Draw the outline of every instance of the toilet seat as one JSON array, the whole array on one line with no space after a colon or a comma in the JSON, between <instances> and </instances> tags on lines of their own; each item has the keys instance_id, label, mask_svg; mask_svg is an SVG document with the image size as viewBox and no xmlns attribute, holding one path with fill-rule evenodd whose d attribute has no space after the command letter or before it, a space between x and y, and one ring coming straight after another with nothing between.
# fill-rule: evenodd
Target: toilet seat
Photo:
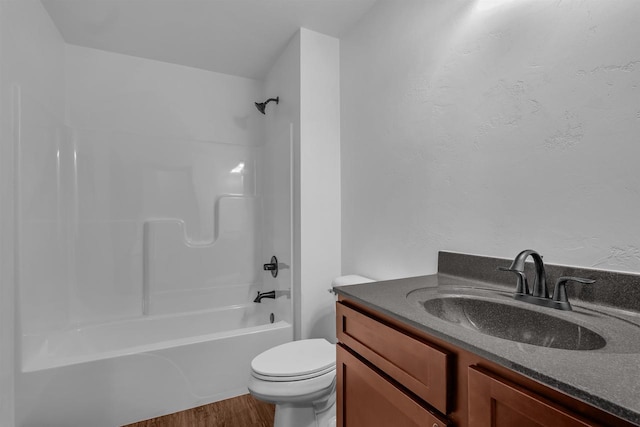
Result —
<instances>
[{"instance_id":1,"label":"toilet seat","mask_svg":"<svg viewBox=\"0 0 640 427\"><path fill-rule=\"evenodd\" d=\"M252 376L256 378L264 381L277 382L288 382L312 379L317 377L328 373L335 372L335 365L333 366L316 372L312 372L304 375L290 376L291 377L283 376L272 376L259 374L255 372L252 372Z\"/></svg>"},{"instance_id":2,"label":"toilet seat","mask_svg":"<svg viewBox=\"0 0 640 427\"><path fill-rule=\"evenodd\" d=\"M267 381L251 376L249 380L248 388L252 395L266 402L278 404L289 403L311 403L316 401L327 400L335 392L336 382L336 374L334 370L330 372L310 379L291 381Z\"/></svg>"},{"instance_id":3,"label":"toilet seat","mask_svg":"<svg viewBox=\"0 0 640 427\"><path fill-rule=\"evenodd\" d=\"M251 363L252 376L263 381L276 382L283 382L302 381L311 379L335 372L335 346L324 339L309 339L305 340L289 342L272 348L255 357Z\"/></svg>"},{"instance_id":4,"label":"toilet seat","mask_svg":"<svg viewBox=\"0 0 640 427\"><path fill-rule=\"evenodd\" d=\"M288 403L309 403L328 400L335 391L336 383L336 359L335 346L324 339L308 339L297 341L289 342L270 349L255 357L251 363L251 375L248 387L251 393L261 400L277 404Z\"/></svg>"}]
</instances>

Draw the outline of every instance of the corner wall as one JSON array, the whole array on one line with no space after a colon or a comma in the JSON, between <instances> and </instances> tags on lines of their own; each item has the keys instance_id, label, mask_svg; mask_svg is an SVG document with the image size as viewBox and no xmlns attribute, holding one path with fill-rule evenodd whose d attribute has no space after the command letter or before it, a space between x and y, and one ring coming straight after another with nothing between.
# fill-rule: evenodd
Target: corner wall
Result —
<instances>
[{"instance_id":1,"label":"corner wall","mask_svg":"<svg viewBox=\"0 0 640 427\"><path fill-rule=\"evenodd\" d=\"M324 337L335 341L335 317L334 296L329 292L332 280L341 274L341 255L340 250L341 232L340 185L340 109L339 40L335 38L302 28L301 33L301 102L300 185L300 280L303 288L300 304L302 312L300 333L302 338Z\"/></svg>"},{"instance_id":2,"label":"corner wall","mask_svg":"<svg viewBox=\"0 0 640 427\"><path fill-rule=\"evenodd\" d=\"M334 296L328 292L332 279L341 274L340 246L340 179L339 158L340 154L339 57L339 41L331 37L301 28L274 64L265 81L266 97L280 96L281 100L278 106L270 106L266 117L268 137L291 122L293 126L294 163L294 210L293 292L294 304L294 339L321 337L335 340Z\"/></svg>"},{"instance_id":3,"label":"corner wall","mask_svg":"<svg viewBox=\"0 0 640 427\"><path fill-rule=\"evenodd\" d=\"M341 40L343 270L383 279L434 273L439 249L511 258L526 247L540 251L548 262L640 272L640 238L636 214L640 209L640 169L636 166L640 153L640 57L637 52L639 3L631 0L606 3L595 0L577 1L523 0L379 1L351 33Z\"/></svg>"}]
</instances>

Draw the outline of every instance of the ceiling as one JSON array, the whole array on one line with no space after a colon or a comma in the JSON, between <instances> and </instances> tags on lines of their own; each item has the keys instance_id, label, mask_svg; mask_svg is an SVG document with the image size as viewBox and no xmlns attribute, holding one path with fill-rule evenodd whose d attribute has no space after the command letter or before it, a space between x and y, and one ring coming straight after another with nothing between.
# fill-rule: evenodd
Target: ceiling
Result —
<instances>
[{"instance_id":1,"label":"ceiling","mask_svg":"<svg viewBox=\"0 0 640 427\"><path fill-rule=\"evenodd\" d=\"M376 0L41 0L66 42L72 44L189 66L249 78L262 79L300 26L338 38L347 33L362 16L367 13Z\"/></svg>"}]
</instances>

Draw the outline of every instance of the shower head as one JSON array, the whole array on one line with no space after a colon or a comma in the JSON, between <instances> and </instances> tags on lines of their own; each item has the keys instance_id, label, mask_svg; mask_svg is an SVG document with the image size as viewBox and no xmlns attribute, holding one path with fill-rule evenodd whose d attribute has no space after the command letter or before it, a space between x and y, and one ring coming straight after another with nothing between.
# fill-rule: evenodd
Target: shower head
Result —
<instances>
[{"instance_id":1,"label":"shower head","mask_svg":"<svg viewBox=\"0 0 640 427\"><path fill-rule=\"evenodd\" d=\"M255 102L255 105L259 112L263 114L265 114L265 108L268 103L275 100L276 104L279 104L279 97L275 97L277 98L271 98L266 101L262 103Z\"/></svg>"}]
</instances>

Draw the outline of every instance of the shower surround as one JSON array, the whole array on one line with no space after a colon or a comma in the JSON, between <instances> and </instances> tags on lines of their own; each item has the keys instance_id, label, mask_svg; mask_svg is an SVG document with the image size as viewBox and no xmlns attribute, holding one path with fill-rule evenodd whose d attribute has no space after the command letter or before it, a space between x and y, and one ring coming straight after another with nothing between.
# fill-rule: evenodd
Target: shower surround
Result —
<instances>
[{"instance_id":1,"label":"shower surround","mask_svg":"<svg viewBox=\"0 0 640 427\"><path fill-rule=\"evenodd\" d=\"M12 110L18 132L14 134L16 214L16 263L18 275L19 345L16 381L16 425L121 425L245 393L250 359L268 348L292 339L291 299L281 298L256 304L252 301L258 291L291 288L291 126L284 126L265 138L264 119L251 103L264 96L261 82L75 46L64 46L64 118L52 114L42 95L20 85L14 85ZM275 253L285 265L277 279L262 271L262 265Z\"/></svg>"}]
</instances>

